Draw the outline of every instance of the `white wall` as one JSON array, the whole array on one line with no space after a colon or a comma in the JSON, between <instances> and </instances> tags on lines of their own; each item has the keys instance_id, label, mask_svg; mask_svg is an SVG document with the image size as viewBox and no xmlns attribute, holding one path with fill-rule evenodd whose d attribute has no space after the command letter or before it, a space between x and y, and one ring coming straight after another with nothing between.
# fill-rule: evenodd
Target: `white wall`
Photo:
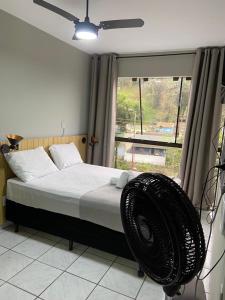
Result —
<instances>
[{"instance_id":1,"label":"white wall","mask_svg":"<svg viewBox=\"0 0 225 300\"><path fill-rule=\"evenodd\" d=\"M215 261L212 261L212 263L216 262L221 255L225 249L225 237L222 233L221 230L222 214L223 204L222 202L213 228L213 236L211 248ZM223 258L212 273L211 279L208 280L209 287L213 290L212 291L216 290L219 292L219 296L221 296L221 289L223 285L223 298L225 300L225 285L224 287L225 281L225 257L223 257ZM219 196L220 195L220 191L219 191L218 195ZM223 300L219 298L218 298L219 300ZM224 194L223 199L225 196Z\"/></svg>"},{"instance_id":2,"label":"white wall","mask_svg":"<svg viewBox=\"0 0 225 300\"><path fill-rule=\"evenodd\" d=\"M88 101L89 91L89 72L90 56L75 48L66 44L47 34L0 10L0 136L9 133L16 133L25 137L49 136L61 134L61 119L66 125L66 129L65 134L81 134L87 132Z\"/></svg>"},{"instance_id":3,"label":"white wall","mask_svg":"<svg viewBox=\"0 0 225 300\"><path fill-rule=\"evenodd\" d=\"M207 256L206 262L205 266L209 269L204 269L201 277L203 277L214 265L220 257L223 252L225 248L225 236L221 233L222 211L222 203L221 203L217 216L213 225L212 231L212 235L209 246L209 252ZM211 273L203 282L205 287L205 290L208 296L207 300L220 300L225 299L225 285L224 287L225 281L225 257L224 257ZM219 186L218 191L217 199L219 199L221 192ZM222 291L221 293L222 286L224 290L223 293L223 298L221 298ZM208 233L206 236L206 242L208 239ZM208 226L207 225L209 231L209 224Z\"/></svg>"}]
</instances>

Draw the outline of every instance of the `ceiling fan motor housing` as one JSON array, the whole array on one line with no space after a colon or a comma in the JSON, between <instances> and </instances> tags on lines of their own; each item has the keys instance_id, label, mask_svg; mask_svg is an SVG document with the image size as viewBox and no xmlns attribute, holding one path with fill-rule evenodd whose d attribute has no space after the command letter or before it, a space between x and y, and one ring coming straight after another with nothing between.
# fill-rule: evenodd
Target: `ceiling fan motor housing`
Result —
<instances>
[{"instance_id":1,"label":"ceiling fan motor housing","mask_svg":"<svg viewBox=\"0 0 225 300\"><path fill-rule=\"evenodd\" d=\"M175 295L182 284L185 284L192 280L195 276L203 267L206 255L204 235L200 221L199 215L186 194L179 185L165 175L153 173L143 173L128 183L123 190L121 197L121 215L124 231L131 251L145 273L152 279L164 287L164 292L171 297Z\"/></svg>"},{"instance_id":2,"label":"ceiling fan motor housing","mask_svg":"<svg viewBox=\"0 0 225 300\"><path fill-rule=\"evenodd\" d=\"M83 32L87 31L94 34L94 35L98 36L98 27L96 25L92 23L87 20L86 20L83 22L75 23L75 32L77 33L83 31Z\"/></svg>"}]
</instances>

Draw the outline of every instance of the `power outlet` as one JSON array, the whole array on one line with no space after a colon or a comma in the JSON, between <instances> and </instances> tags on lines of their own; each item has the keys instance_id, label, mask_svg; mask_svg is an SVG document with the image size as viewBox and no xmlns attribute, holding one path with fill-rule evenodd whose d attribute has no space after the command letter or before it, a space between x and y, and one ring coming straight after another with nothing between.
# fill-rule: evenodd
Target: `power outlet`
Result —
<instances>
[{"instance_id":1,"label":"power outlet","mask_svg":"<svg viewBox=\"0 0 225 300\"><path fill-rule=\"evenodd\" d=\"M220 300L225 300L225 296L224 292L225 288L224 290L224 286L225 285L221 284L220 298Z\"/></svg>"},{"instance_id":2,"label":"power outlet","mask_svg":"<svg viewBox=\"0 0 225 300\"><path fill-rule=\"evenodd\" d=\"M61 120L61 128L65 130L66 128L66 124L64 120Z\"/></svg>"},{"instance_id":3,"label":"power outlet","mask_svg":"<svg viewBox=\"0 0 225 300\"><path fill-rule=\"evenodd\" d=\"M66 124L64 120L61 120L61 124L62 134L60 135L64 136L66 128Z\"/></svg>"}]
</instances>

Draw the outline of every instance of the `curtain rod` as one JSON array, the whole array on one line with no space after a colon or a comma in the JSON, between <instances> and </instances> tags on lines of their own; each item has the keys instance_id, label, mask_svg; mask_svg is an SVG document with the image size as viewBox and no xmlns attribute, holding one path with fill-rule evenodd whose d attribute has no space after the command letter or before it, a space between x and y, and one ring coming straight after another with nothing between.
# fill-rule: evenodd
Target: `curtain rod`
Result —
<instances>
[{"instance_id":1,"label":"curtain rod","mask_svg":"<svg viewBox=\"0 0 225 300\"><path fill-rule=\"evenodd\" d=\"M118 59L129 58L139 58L156 57L170 56L187 55L191 55L196 54L196 51L192 50L194 51L187 52L189 51L185 52L169 53L157 53L147 54L133 55L135 54L127 55L120 55L116 53L97 54L93 54L91 57L92 59L96 56L97 56L99 60L102 55L113 54L117 57L114 58Z\"/></svg>"},{"instance_id":2,"label":"curtain rod","mask_svg":"<svg viewBox=\"0 0 225 300\"><path fill-rule=\"evenodd\" d=\"M116 59L131 58L142 58L153 57L170 56L182 55L186 55L191 54L189 55L196 54L196 51L192 51L194 52L187 52L173 53L169 53L157 54L139 55L135 55L119 56L119 54L116 58Z\"/></svg>"}]
</instances>

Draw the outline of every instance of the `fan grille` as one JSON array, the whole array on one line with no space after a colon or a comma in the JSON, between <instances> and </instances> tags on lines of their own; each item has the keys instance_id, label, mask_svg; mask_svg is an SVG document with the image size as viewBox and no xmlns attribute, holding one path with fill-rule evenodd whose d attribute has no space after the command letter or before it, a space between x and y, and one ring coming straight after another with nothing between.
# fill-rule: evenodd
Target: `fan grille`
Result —
<instances>
[{"instance_id":1,"label":"fan grille","mask_svg":"<svg viewBox=\"0 0 225 300\"><path fill-rule=\"evenodd\" d=\"M121 213L122 221L127 240L133 254L145 273L154 280L160 284L166 286L184 284L190 281L202 268L205 260L205 242L203 232L198 214L185 193L173 180L161 174L144 173L128 183L124 189L121 198Z\"/></svg>"}]
</instances>

